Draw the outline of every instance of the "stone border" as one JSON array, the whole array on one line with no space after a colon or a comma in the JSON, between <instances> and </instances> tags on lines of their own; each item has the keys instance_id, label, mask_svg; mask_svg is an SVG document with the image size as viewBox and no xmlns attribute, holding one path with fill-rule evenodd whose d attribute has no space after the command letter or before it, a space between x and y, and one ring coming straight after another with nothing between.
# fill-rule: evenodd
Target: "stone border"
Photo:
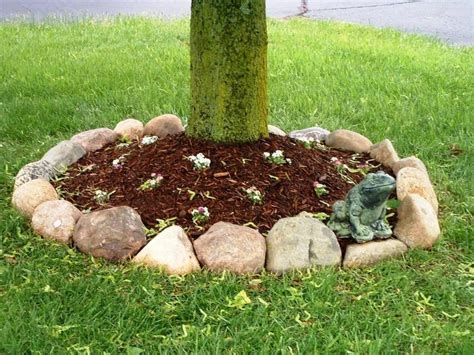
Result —
<instances>
[{"instance_id":1,"label":"stone border","mask_svg":"<svg viewBox=\"0 0 474 355\"><path fill-rule=\"evenodd\" d=\"M121 137L131 139L140 139L145 135L161 137L182 132L186 129L176 115L166 114L152 119L145 125L140 121L129 118L118 123L114 129L100 128L82 132L50 149L41 160L27 164L16 174L12 205L24 216L30 219L33 230L44 238L75 246L84 253L112 260L130 260L134 263L160 268L169 274L185 274L199 270L203 267L213 271L227 270L238 274L255 273L265 269L271 272L279 273L316 266L362 267L404 254L410 248L430 249L439 238L440 230L437 216L438 202L426 168L422 161L413 156L400 159L391 142L387 139L375 144L359 133L342 129L330 132L320 127L312 127L291 132L287 135L292 139L310 138L323 142L329 147L359 153L369 153L372 158L383 165L392 169L396 177L397 198L401 201L398 211L398 218L394 231L395 238L349 245L343 258L335 235L326 225L304 211L297 216L280 219L272 228L266 239L254 229L219 221L192 243L183 229L177 225L166 228L147 243L143 224L137 211L125 206L84 214L69 202L61 200L49 181L88 153L98 150ZM269 125L269 133L284 136L285 132L278 127Z\"/></svg>"}]
</instances>

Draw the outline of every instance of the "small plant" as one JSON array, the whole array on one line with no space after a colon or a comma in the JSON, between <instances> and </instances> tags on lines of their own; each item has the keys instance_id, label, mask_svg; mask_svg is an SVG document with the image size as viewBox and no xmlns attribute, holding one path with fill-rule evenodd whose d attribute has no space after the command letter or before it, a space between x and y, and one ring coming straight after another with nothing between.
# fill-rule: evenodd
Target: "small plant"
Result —
<instances>
[{"instance_id":1,"label":"small plant","mask_svg":"<svg viewBox=\"0 0 474 355\"><path fill-rule=\"evenodd\" d=\"M122 155L118 158L113 160L112 162L112 166L116 169L122 169L126 159L125 156L126 155Z\"/></svg>"},{"instance_id":2,"label":"small plant","mask_svg":"<svg viewBox=\"0 0 474 355\"><path fill-rule=\"evenodd\" d=\"M159 187L161 184L164 178L161 174L157 174L153 173L151 175L151 179L149 179L142 183L138 188L138 190L143 191L150 191Z\"/></svg>"},{"instance_id":3,"label":"small plant","mask_svg":"<svg viewBox=\"0 0 474 355\"><path fill-rule=\"evenodd\" d=\"M285 158L284 153L282 150L277 150L272 153L266 152L263 153L263 155L264 159L269 162L277 165L290 164L292 163L291 159L287 158Z\"/></svg>"},{"instance_id":4,"label":"small plant","mask_svg":"<svg viewBox=\"0 0 474 355\"><path fill-rule=\"evenodd\" d=\"M102 205L108 202L109 201L112 194L116 191L108 192L101 190L95 190L94 193L94 200L100 205Z\"/></svg>"},{"instance_id":5,"label":"small plant","mask_svg":"<svg viewBox=\"0 0 474 355\"><path fill-rule=\"evenodd\" d=\"M118 140L120 143L121 144L126 144L127 146L132 143L132 141L129 137L125 136L120 136Z\"/></svg>"},{"instance_id":6,"label":"small plant","mask_svg":"<svg viewBox=\"0 0 474 355\"><path fill-rule=\"evenodd\" d=\"M192 217L192 220L195 225L198 225L206 222L209 220L210 214L207 207L203 207L201 206L196 209L193 209L191 213Z\"/></svg>"},{"instance_id":7,"label":"small plant","mask_svg":"<svg viewBox=\"0 0 474 355\"><path fill-rule=\"evenodd\" d=\"M326 188L327 186L318 182L319 181L315 181L313 184L313 188L315 193L318 198L320 198L325 195L329 193L327 189Z\"/></svg>"},{"instance_id":8,"label":"small plant","mask_svg":"<svg viewBox=\"0 0 474 355\"><path fill-rule=\"evenodd\" d=\"M336 157L331 157L331 162L335 165L336 169L336 170L343 179L347 182L351 184L355 185L355 181L348 175L348 172L353 172L355 171L350 171L350 168Z\"/></svg>"},{"instance_id":9,"label":"small plant","mask_svg":"<svg viewBox=\"0 0 474 355\"><path fill-rule=\"evenodd\" d=\"M176 220L177 220L177 217L170 217L172 218L162 219L157 219L156 218L157 224L155 224L155 228L159 229L158 230L158 232L160 232L170 226L174 225Z\"/></svg>"},{"instance_id":10,"label":"small plant","mask_svg":"<svg viewBox=\"0 0 474 355\"><path fill-rule=\"evenodd\" d=\"M210 167L211 161L210 159L205 157L203 153L199 153L196 155L192 155L185 158L190 161L191 161L195 170L204 170Z\"/></svg>"},{"instance_id":11,"label":"small plant","mask_svg":"<svg viewBox=\"0 0 474 355\"><path fill-rule=\"evenodd\" d=\"M296 140L306 148L308 149L312 149L315 145L316 143L315 139L312 137L300 137ZM319 144L319 141L318 142Z\"/></svg>"},{"instance_id":12,"label":"small plant","mask_svg":"<svg viewBox=\"0 0 474 355\"><path fill-rule=\"evenodd\" d=\"M259 204L261 204L263 201L263 195L256 187L252 186L252 187L245 189L246 188L243 189L246 194L246 196L254 205Z\"/></svg>"},{"instance_id":13,"label":"small plant","mask_svg":"<svg viewBox=\"0 0 474 355\"><path fill-rule=\"evenodd\" d=\"M158 140L158 137L156 136L146 136L142 138L141 143L143 145L150 145L154 143Z\"/></svg>"},{"instance_id":14,"label":"small plant","mask_svg":"<svg viewBox=\"0 0 474 355\"><path fill-rule=\"evenodd\" d=\"M324 212L317 212L312 214L313 218L317 219L321 221L324 221L330 217L331 216Z\"/></svg>"},{"instance_id":15,"label":"small plant","mask_svg":"<svg viewBox=\"0 0 474 355\"><path fill-rule=\"evenodd\" d=\"M116 148L120 149L124 149L129 147L130 143L126 142L122 142L122 143L117 144Z\"/></svg>"}]
</instances>

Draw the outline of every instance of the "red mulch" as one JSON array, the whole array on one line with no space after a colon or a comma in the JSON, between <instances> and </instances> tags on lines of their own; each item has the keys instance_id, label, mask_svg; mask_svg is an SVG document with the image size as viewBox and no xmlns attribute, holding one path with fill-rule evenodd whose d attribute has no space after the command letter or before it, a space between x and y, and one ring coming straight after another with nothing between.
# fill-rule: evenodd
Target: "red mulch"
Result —
<instances>
[{"instance_id":1,"label":"red mulch","mask_svg":"<svg viewBox=\"0 0 474 355\"><path fill-rule=\"evenodd\" d=\"M183 134L162 139L153 144L142 146L135 142L124 148L118 148L116 143L109 145L100 150L87 154L69 169L64 179L55 183L64 197L80 209L99 210L116 206L126 205L134 208L141 216L148 229L154 227L156 220L177 217L176 223L186 229L192 238L196 238L216 222L223 221L241 225L251 222L263 233L268 232L278 219L296 215L302 211L331 213L331 206L336 200L344 199L346 194L353 186L341 178L330 158L334 157L351 167L355 167L355 163L349 161L352 153L331 149L327 150L308 149L288 138L272 135L253 144L233 145L223 145L190 139ZM263 159L263 152L273 152L278 149L282 150L286 158L292 159L292 165L273 165ZM212 161L210 168L204 171L194 171L192 163L184 158L201 152ZM190 211L200 206L209 207L210 220L199 228L193 224ZM154 173L163 175L164 179L160 187L150 191L140 191L136 189ZM263 205L252 205L241 189L256 186L264 195ZM109 192L115 191L106 205L98 205L92 197L97 189ZM317 199L312 186L315 180L326 185L329 194ZM127 153L123 169L118 170L112 166L112 161ZM358 160L362 163L376 163L366 154L361 154ZM348 173L354 181L359 182L364 177L359 173ZM197 195L191 200L187 190L194 191ZM386 169L378 166L374 171ZM87 166L93 167L85 172Z\"/></svg>"}]
</instances>

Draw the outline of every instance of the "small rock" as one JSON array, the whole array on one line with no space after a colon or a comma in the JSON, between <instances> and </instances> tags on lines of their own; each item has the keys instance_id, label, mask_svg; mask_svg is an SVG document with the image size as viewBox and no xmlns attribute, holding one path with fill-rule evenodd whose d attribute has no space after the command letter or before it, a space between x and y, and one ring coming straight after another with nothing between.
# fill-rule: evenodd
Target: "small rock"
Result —
<instances>
[{"instance_id":1,"label":"small rock","mask_svg":"<svg viewBox=\"0 0 474 355\"><path fill-rule=\"evenodd\" d=\"M400 160L398 155L393 146L390 140L386 139L381 142L373 145L372 145L370 149L370 157L376 160L385 166L392 168L397 161Z\"/></svg>"},{"instance_id":2,"label":"small rock","mask_svg":"<svg viewBox=\"0 0 474 355\"><path fill-rule=\"evenodd\" d=\"M53 166L49 162L42 160L30 163L21 168L17 174L15 179L14 190L25 183L36 179L40 179L48 181L55 176L55 170Z\"/></svg>"},{"instance_id":3,"label":"small rock","mask_svg":"<svg viewBox=\"0 0 474 355\"><path fill-rule=\"evenodd\" d=\"M272 125L268 125L268 130L270 135L271 134L281 136L286 136L286 134L283 130L276 126Z\"/></svg>"},{"instance_id":4,"label":"small rock","mask_svg":"<svg viewBox=\"0 0 474 355\"><path fill-rule=\"evenodd\" d=\"M366 242L365 244L351 244L347 247L343 263L343 267L359 267L372 265L380 261L397 257L406 252L408 248L403 242L395 239L386 239L388 240Z\"/></svg>"},{"instance_id":5,"label":"small rock","mask_svg":"<svg viewBox=\"0 0 474 355\"><path fill-rule=\"evenodd\" d=\"M27 217L31 217L36 207L45 202L58 199L58 195L55 189L48 181L41 179L37 179L26 182L13 191L12 202L13 206L23 215Z\"/></svg>"},{"instance_id":6,"label":"small rock","mask_svg":"<svg viewBox=\"0 0 474 355\"><path fill-rule=\"evenodd\" d=\"M235 225L230 223L223 222L219 222L211 226L209 230L194 241L194 247L198 258L202 265L213 271L219 271L228 270L239 274L259 272L264 266L266 249L264 237L255 230L248 227Z\"/></svg>"},{"instance_id":7,"label":"small rock","mask_svg":"<svg viewBox=\"0 0 474 355\"><path fill-rule=\"evenodd\" d=\"M319 140L320 142L324 142L330 133L331 132L323 128L315 126L316 127L305 128L307 129L296 130L289 133L289 137L293 139L309 138L313 138L315 140Z\"/></svg>"},{"instance_id":8,"label":"small rock","mask_svg":"<svg viewBox=\"0 0 474 355\"><path fill-rule=\"evenodd\" d=\"M117 138L118 134L112 130L108 128L99 128L82 132L73 136L71 139L71 142L76 143L80 145L84 148L86 152L92 152L100 149L106 145L114 142Z\"/></svg>"},{"instance_id":9,"label":"small rock","mask_svg":"<svg viewBox=\"0 0 474 355\"><path fill-rule=\"evenodd\" d=\"M35 209L32 218L32 229L38 234L48 239L52 239L62 243L68 244L72 237L76 223L83 214L73 205L69 202L64 200L55 200L53 201L48 201L41 204Z\"/></svg>"},{"instance_id":10,"label":"small rock","mask_svg":"<svg viewBox=\"0 0 474 355\"><path fill-rule=\"evenodd\" d=\"M430 203L420 196L413 194L408 194L401 203L397 211L397 223L394 232L395 236L411 248L431 248L438 239L440 234L438 219Z\"/></svg>"},{"instance_id":11,"label":"small rock","mask_svg":"<svg viewBox=\"0 0 474 355\"><path fill-rule=\"evenodd\" d=\"M147 123L144 128L144 135L156 136L162 138L168 135L174 135L185 131L181 121L179 117L171 114L166 114L154 118Z\"/></svg>"},{"instance_id":12,"label":"small rock","mask_svg":"<svg viewBox=\"0 0 474 355\"><path fill-rule=\"evenodd\" d=\"M190 273L194 271L200 270L200 266L194 252L193 247L191 242L182 228L178 226L170 226L156 236L133 258L132 262L152 267L157 267L162 268L169 274L173 274L182 275Z\"/></svg>"},{"instance_id":13,"label":"small rock","mask_svg":"<svg viewBox=\"0 0 474 355\"><path fill-rule=\"evenodd\" d=\"M70 165L76 162L86 154L86 152L82 146L76 143L69 141L62 141L52 148L43 156L42 160L46 161L52 165L56 171L62 171Z\"/></svg>"},{"instance_id":14,"label":"small rock","mask_svg":"<svg viewBox=\"0 0 474 355\"><path fill-rule=\"evenodd\" d=\"M272 272L281 273L295 269L308 268L318 265L324 266L329 265L339 265L341 261L341 251L335 235L330 229L321 222L311 217L306 213L299 216L280 219L272 228L269 233L267 239L267 256L266 269Z\"/></svg>"},{"instance_id":15,"label":"small rock","mask_svg":"<svg viewBox=\"0 0 474 355\"><path fill-rule=\"evenodd\" d=\"M137 140L143 137L144 131L144 126L142 122L133 118L129 118L122 121L117 124L114 130L118 135L132 140Z\"/></svg>"},{"instance_id":16,"label":"small rock","mask_svg":"<svg viewBox=\"0 0 474 355\"><path fill-rule=\"evenodd\" d=\"M331 147L342 150L351 151L358 153L369 152L372 143L369 139L358 133L349 130L339 129L329 134L326 138L325 144Z\"/></svg>"},{"instance_id":17,"label":"small rock","mask_svg":"<svg viewBox=\"0 0 474 355\"><path fill-rule=\"evenodd\" d=\"M428 173L426 167L422 161L414 156L404 158L398 161L393 165L392 169L395 175L397 175L400 170L406 167L409 167L416 168L428 175Z\"/></svg>"},{"instance_id":18,"label":"small rock","mask_svg":"<svg viewBox=\"0 0 474 355\"><path fill-rule=\"evenodd\" d=\"M397 175L396 182L396 186L397 196L398 200L403 201L406 196L411 193L420 195L428 201L432 206L436 214L438 213L438 203L436 195L432 185L428 176L420 170L416 168L408 167L400 169Z\"/></svg>"},{"instance_id":19,"label":"small rock","mask_svg":"<svg viewBox=\"0 0 474 355\"><path fill-rule=\"evenodd\" d=\"M82 216L76 225L73 236L73 241L82 252L89 254L95 257L101 257L111 260L121 260L133 257L146 243L145 228L138 213L130 207L122 206L94 212Z\"/></svg>"}]
</instances>

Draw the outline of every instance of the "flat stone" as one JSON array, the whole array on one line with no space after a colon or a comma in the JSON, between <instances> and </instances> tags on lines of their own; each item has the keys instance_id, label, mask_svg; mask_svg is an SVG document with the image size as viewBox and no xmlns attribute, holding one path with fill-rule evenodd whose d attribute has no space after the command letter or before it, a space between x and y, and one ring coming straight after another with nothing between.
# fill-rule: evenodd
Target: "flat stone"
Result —
<instances>
[{"instance_id":1,"label":"flat stone","mask_svg":"<svg viewBox=\"0 0 474 355\"><path fill-rule=\"evenodd\" d=\"M174 135L185 131L181 121L179 117L171 114L165 114L160 116L159 116L152 119L145 125L144 130L144 135L156 136L162 138L168 135Z\"/></svg>"},{"instance_id":2,"label":"flat stone","mask_svg":"<svg viewBox=\"0 0 474 355\"><path fill-rule=\"evenodd\" d=\"M323 142L325 141L327 137L331 132L323 128L315 126L316 127L311 127L304 129L299 130L295 130L289 133L288 136L293 139L309 138L313 138L315 140L320 140L318 141Z\"/></svg>"},{"instance_id":3,"label":"flat stone","mask_svg":"<svg viewBox=\"0 0 474 355\"><path fill-rule=\"evenodd\" d=\"M271 229L266 240L267 242L267 254L266 269L272 272L281 273L297 269L302 269L317 266L340 265L342 253L334 233L323 223L306 214L295 217L291 217L280 219Z\"/></svg>"},{"instance_id":4,"label":"flat stone","mask_svg":"<svg viewBox=\"0 0 474 355\"><path fill-rule=\"evenodd\" d=\"M168 274L184 275L192 272L200 270L200 266L193 249L193 245L182 228L178 226L171 226L162 231L149 242L132 260L132 262L148 266L161 268Z\"/></svg>"},{"instance_id":5,"label":"flat stone","mask_svg":"<svg viewBox=\"0 0 474 355\"><path fill-rule=\"evenodd\" d=\"M26 165L20 169L15 178L14 190L23 184L36 179L40 179L48 181L54 177L56 172L53 166L49 162L42 160L33 162Z\"/></svg>"},{"instance_id":6,"label":"flat stone","mask_svg":"<svg viewBox=\"0 0 474 355\"><path fill-rule=\"evenodd\" d=\"M12 196L12 204L21 214L27 217L31 217L35 209L41 204L47 201L56 200L58 199L58 195L55 189L48 181L41 179L36 179L27 182L15 189Z\"/></svg>"},{"instance_id":7,"label":"flat stone","mask_svg":"<svg viewBox=\"0 0 474 355\"><path fill-rule=\"evenodd\" d=\"M132 118L128 118L118 123L114 129L114 130L119 136L127 138L133 140L137 140L143 137L144 133L144 126L142 122L138 120Z\"/></svg>"},{"instance_id":8,"label":"flat stone","mask_svg":"<svg viewBox=\"0 0 474 355\"><path fill-rule=\"evenodd\" d=\"M100 257L114 261L127 259L133 257L146 243L145 228L138 213L130 207L122 206L94 212L82 216L76 225L73 235L73 241L82 252L89 254L95 257Z\"/></svg>"},{"instance_id":9,"label":"flat stone","mask_svg":"<svg viewBox=\"0 0 474 355\"><path fill-rule=\"evenodd\" d=\"M420 196L415 194L408 194L401 203L397 211L397 223L394 232L395 236L411 248L423 248L428 249L432 247L438 239L440 234L440 229L437 216L430 203Z\"/></svg>"},{"instance_id":10,"label":"flat stone","mask_svg":"<svg viewBox=\"0 0 474 355\"><path fill-rule=\"evenodd\" d=\"M118 134L112 130L108 128L99 128L82 132L73 136L71 139L71 142L81 145L85 150L87 152L92 152L98 150L102 148L107 144L113 143L118 138Z\"/></svg>"},{"instance_id":11,"label":"flat stone","mask_svg":"<svg viewBox=\"0 0 474 355\"><path fill-rule=\"evenodd\" d=\"M416 168L406 167L398 171L396 182L397 200L403 201L408 194L418 194L427 200L432 206L436 214L438 213L438 201L434 190L428 175Z\"/></svg>"},{"instance_id":12,"label":"flat stone","mask_svg":"<svg viewBox=\"0 0 474 355\"><path fill-rule=\"evenodd\" d=\"M72 164L76 162L86 154L85 149L80 145L67 140L68 141L62 141L52 148L43 156L42 160L48 162L53 166L56 171L62 171Z\"/></svg>"},{"instance_id":13,"label":"flat stone","mask_svg":"<svg viewBox=\"0 0 474 355\"><path fill-rule=\"evenodd\" d=\"M271 134L281 136L285 136L287 135L283 130L276 126L272 125L268 125L268 130L270 135Z\"/></svg>"},{"instance_id":14,"label":"flat stone","mask_svg":"<svg viewBox=\"0 0 474 355\"><path fill-rule=\"evenodd\" d=\"M39 205L34 211L31 224L34 231L45 238L55 240L61 243L68 244L71 240L75 226L82 214L76 207L69 202L64 200L55 200L51 201L47 201Z\"/></svg>"},{"instance_id":15,"label":"flat stone","mask_svg":"<svg viewBox=\"0 0 474 355\"><path fill-rule=\"evenodd\" d=\"M398 155L393 146L390 140L385 139L379 143L372 145L370 149L370 157L380 162L384 166L392 168L397 161L400 160Z\"/></svg>"},{"instance_id":16,"label":"flat stone","mask_svg":"<svg viewBox=\"0 0 474 355\"><path fill-rule=\"evenodd\" d=\"M227 270L239 274L259 272L264 267L266 247L265 244L265 238L255 230L248 227L236 225L224 222L219 222L211 226L209 230L194 241L194 247L198 258L202 265L212 271L220 271Z\"/></svg>"},{"instance_id":17,"label":"flat stone","mask_svg":"<svg viewBox=\"0 0 474 355\"><path fill-rule=\"evenodd\" d=\"M358 153L368 152L373 144L369 139L358 133L348 130L343 129L339 129L330 133L326 138L325 142L327 146L342 150L351 151Z\"/></svg>"},{"instance_id":18,"label":"flat stone","mask_svg":"<svg viewBox=\"0 0 474 355\"><path fill-rule=\"evenodd\" d=\"M406 167L410 167L415 168L423 172L427 175L429 174L425 165L421 160L414 156L410 157L404 158L394 163L392 169L395 175L397 175L400 170Z\"/></svg>"},{"instance_id":19,"label":"flat stone","mask_svg":"<svg viewBox=\"0 0 474 355\"><path fill-rule=\"evenodd\" d=\"M388 240L377 241L373 241L362 244L351 244L347 247L343 263L343 267L359 267L372 265L383 260L395 258L405 253L408 248L403 242L395 239L386 239Z\"/></svg>"}]
</instances>

